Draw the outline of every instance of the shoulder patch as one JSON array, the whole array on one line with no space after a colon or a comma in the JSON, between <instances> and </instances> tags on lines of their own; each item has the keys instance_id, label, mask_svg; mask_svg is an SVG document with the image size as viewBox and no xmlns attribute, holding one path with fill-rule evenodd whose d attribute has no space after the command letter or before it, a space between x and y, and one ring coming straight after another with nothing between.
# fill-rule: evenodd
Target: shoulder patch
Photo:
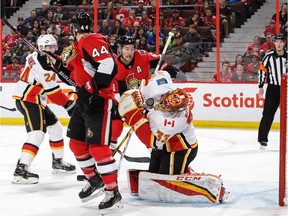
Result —
<instances>
[{"instance_id":1,"label":"shoulder patch","mask_svg":"<svg viewBox=\"0 0 288 216\"><path fill-rule=\"evenodd\" d=\"M142 55L146 55L146 51L144 50L138 50L139 54Z\"/></svg>"}]
</instances>

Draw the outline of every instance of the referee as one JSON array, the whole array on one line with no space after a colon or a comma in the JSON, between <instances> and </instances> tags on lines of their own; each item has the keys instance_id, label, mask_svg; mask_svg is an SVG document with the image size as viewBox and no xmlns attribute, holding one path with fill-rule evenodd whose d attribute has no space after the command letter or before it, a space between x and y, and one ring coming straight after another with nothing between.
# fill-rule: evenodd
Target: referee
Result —
<instances>
[{"instance_id":1,"label":"referee","mask_svg":"<svg viewBox=\"0 0 288 216\"><path fill-rule=\"evenodd\" d=\"M262 60L262 64L260 66L258 73L259 77L258 78L258 83L259 91L258 93L259 97L263 97L264 92L263 88L265 80L266 80L268 84L266 92L263 112L258 131L258 141L260 144L260 149L264 150L267 146L268 140L268 134L270 130L276 112L280 103L280 96L281 74L287 73L287 69L285 65L287 58L287 51L285 48L286 37L282 34L277 34L274 38L275 50L272 50L266 53Z\"/></svg>"}]
</instances>

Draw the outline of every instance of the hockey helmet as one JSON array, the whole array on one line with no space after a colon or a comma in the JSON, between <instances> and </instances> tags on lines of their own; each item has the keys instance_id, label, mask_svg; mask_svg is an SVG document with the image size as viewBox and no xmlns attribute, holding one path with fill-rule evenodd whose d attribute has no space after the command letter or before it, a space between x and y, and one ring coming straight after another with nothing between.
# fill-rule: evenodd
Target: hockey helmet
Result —
<instances>
[{"instance_id":1,"label":"hockey helmet","mask_svg":"<svg viewBox=\"0 0 288 216\"><path fill-rule=\"evenodd\" d=\"M49 34L43 34L45 35L40 35L37 41L37 45L40 51L44 51L47 44L48 45L55 45L57 50L58 47L57 40L55 39L53 35Z\"/></svg>"},{"instance_id":2,"label":"hockey helmet","mask_svg":"<svg viewBox=\"0 0 288 216\"><path fill-rule=\"evenodd\" d=\"M75 29L76 32L91 32L92 19L91 19L90 15L86 12L76 12L75 16L72 18L71 23L71 27Z\"/></svg>"},{"instance_id":3,"label":"hockey helmet","mask_svg":"<svg viewBox=\"0 0 288 216\"><path fill-rule=\"evenodd\" d=\"M134 45L135 47L136 42L135 44L135 40L132 36L124 35L119 38L118 42L121 46L128 45Z\"/></svg>"},{"instance_id":4,"label":"hockey helmet","mask_svg":"<svg viewBox=\"0 0 288 216\"><path fill-rule=\"evenodd\" d=\"M158 109L165 112L174 112L181 111L187 108L188 104L188 95L184 89L177 88L176 90L170 91L161 96L159 100L159 104L158 104L156 109Z\"/></svg>"}]
</instances>

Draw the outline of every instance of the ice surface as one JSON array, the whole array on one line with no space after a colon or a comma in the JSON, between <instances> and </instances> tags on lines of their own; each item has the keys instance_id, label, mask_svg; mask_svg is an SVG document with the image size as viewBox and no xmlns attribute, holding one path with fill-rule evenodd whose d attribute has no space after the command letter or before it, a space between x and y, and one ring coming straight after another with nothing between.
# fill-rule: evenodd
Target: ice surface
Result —
<instances>
[{"instance_id":1,"label":"ice surface","mask_svg":"<svg viewBox=\"0 0 288 216\"><path fill-rule=\"evenodd\" d=\"M122 160L119 176L119 185L123 200L124 208L108 215L129 216L174 216L178 215L207 216L288 216L288 207L278 207L279 150L279 131L270 131L268 147L265 151L259 149L256 130L218 129L196 128L199 145L199 151L195 160L191 163L191 167L197 172L204 172L214 174L221 174L226 188L232 191L229 202L221 204L198 203L182 204L159 203L147 202L131 196L128 191L126 170L131 168L146 169L149 164L133 163ZM26 138L25 126L0 126L0 216L88 216L101 215L97 207L103 196L83 204L78 197L79 192L86 182L76 182L76 175L52 175L51 164L52 157L47 135L31 167L31 171L40 175L39 183L35 185L13 185L11 182L16 164L22 145ZM133 135L126 154L130 156L148 156L148 152L138 139ZM75 159L68 147L68 139L65 138L65 161L77 164ZM81 170L77 166L77 174L81 174ZM129 129L125 128L122 136ZM115 158L119 161L118 153Z\"/></svg>"}]
</instances>

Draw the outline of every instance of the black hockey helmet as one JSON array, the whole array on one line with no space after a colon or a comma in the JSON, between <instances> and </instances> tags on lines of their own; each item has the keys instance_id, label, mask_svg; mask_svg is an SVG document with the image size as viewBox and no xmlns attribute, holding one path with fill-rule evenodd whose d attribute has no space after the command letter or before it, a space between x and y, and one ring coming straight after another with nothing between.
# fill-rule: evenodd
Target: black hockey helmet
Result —
<instances>
[{"instance_id":1,"label":"black hockey helmet","mask_svg":"<svg viewBox=\"0 0 288 216\"><path fill-rule=\"evenodd\" d=\"M74 29L75 27L75 31L78 32L91 32L91 30L92 20L90 16L87 12L82 12L82 11L80 12L76 12L75 16L71 19L71 24Z\"/></svg>"},{"instance_id":2,"label":"black hockey helmet","mask_svg":"<svg viewBox=\"0 0 288 216\"><path fill-rule=\"evenodd\" d=\"M120 44L120 46L129 45L134 45L134 46L136 45L135 40L132 36L124 35L120 37L118 41L118 44Z\"/></svg>"},{"instance_id":3,"label":"black hockey helmet","mask_svg":"<svg viewBox=\"0 0 288 216\"><path fill-rule=\"evenodd\" d=\"M280 33L281 34L276 34L274 37L274 42L276 40L280 40L285 41L285 39L286 39L284 35Z\"/></svg>"}]
</instances>

